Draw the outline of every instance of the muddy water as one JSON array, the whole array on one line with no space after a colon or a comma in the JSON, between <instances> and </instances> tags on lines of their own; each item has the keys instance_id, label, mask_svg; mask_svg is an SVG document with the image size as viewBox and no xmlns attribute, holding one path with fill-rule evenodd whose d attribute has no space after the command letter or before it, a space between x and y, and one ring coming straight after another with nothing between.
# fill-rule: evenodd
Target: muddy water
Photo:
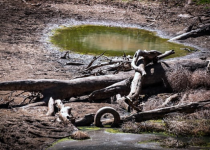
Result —
<instances>
[{"instance_id":1,"label":"muddy water","mask_svg":"<svg viewBox=\"0 0 210 150\"><path fill-rule=\"evenodd\" d=\"M133 55L136 50L141 49L151 50L154 49L163 52L167 50L174 49L176 53L173 57L183 56L189 53L181 48L185 48L186 46L180 44L168 42L167 39L163 39L158 36L153 32L141 29L135 28L131 28L125 27L127 28L109 26L93 25L77 25L79 26L65 27L54 30L54 34L51 37L51 42L55 45L63 50L69 50L85 54L100 54L106 50L106 55L117 56L122 56L123 52L127 54Z\"/></svg>"},{"instance_id":2,"label":"muddy water","mask_svg":"<svg viewBox=\"0 0 210 150\"><path fill-rule=\"evenodd\" d=\"M58 142L48 149L49 150L70 150L68 149L75 150L135 150L154 149L165 149L161 147L160 147L159 143L154 140L160 139L164 139L165 137L164 135L146 134L139 134L119 133L109 133L104 130L105 129L99 129L101 130L91 131L87 131L91 138L92 139L79 141L73 140L66 140L59 142Z\"/></svg>"}]
</instances>

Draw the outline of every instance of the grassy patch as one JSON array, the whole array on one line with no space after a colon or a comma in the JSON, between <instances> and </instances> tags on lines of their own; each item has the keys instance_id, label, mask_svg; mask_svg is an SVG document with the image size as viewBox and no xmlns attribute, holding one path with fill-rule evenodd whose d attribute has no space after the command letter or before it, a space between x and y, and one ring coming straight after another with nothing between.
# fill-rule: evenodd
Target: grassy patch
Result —
<instances>
[{"instance_id":1,"label":"grassy patch","mask_svg":"<svg viewBox=\"0 0 210 150\"><path fill-rule=\"evenodd\" d=\"M188 115L184 115L179 113L169 116L168 117L164 119L166 126L166 131L177 136L192 136L196 137L205 136L210 136L210 110L202 110L192 114Z\"/></svg>"},{"instance_id":2,"label":"grassy patch","mask_svg":"<svg viewBox=\"0 0 210 150\"><path fill-rule=\"evenodd\" d=\"M197 4L210 4L210 0L195 0L193 1Z\"/></svg>"},{"instance_id":3,"label":"grassy patch","mask_svg":"<svg viewBox=\"0 0 210 150\"><path fill-rule=\"evenodd\" d=\"M139 123L128 122L123 124L122 127L122 132L131 133L153 133L164 132L165 130L165 123L161 120L150 120L152 121L147 121Z\"/></svg>"},{"instance_id":4,"label":"grassy patch","mask_svg":"<svg viewBox=\"0 0 210 150\"><path fill-rule=\"evenodd\" d=\"M100 130L101 128L93 126L82 126L84 127L79 127L77 128L83 131L85 131L89 130L90 132L90 130L95 131L96 130Z\"/></svg>"},{"instance_id":5,"label":"grassy patch","mask_svg":"<svg viewBox=\"0 0 210 150\"><path fill-rule=\"evenodd\" d=\"M57 144L64 141L73 140L69 137L68 137L61 139L53 143L52 144L49 148L53 147Z\"/></svg>"},{"instance_id":6,"label":"grassy patch","mask_svg":"<svg viewBox=\"0 0 210 150\"><path fill-rule=\"evenodd\" d=\"M106 132L113 133L124 133L119 129L113 128L109 128L105 130Z\"/></svg>"}]
</instances>

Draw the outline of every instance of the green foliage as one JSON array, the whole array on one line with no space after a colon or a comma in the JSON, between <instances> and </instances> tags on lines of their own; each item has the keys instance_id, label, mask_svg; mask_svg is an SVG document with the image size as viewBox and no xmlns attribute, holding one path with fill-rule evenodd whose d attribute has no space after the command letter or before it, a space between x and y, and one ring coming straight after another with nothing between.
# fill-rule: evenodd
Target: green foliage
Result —
<instances>
[{"instance_id":1,"label":"green foliage","mask_svg":"<svg viewBox=\"0 0 210 150\"><path fill-rule=\"evenodd\" d=\"M159 143L160 141L160 139L149 139L151 140L139 141L138 144L142 144L153 143Z\"/></svg>"},{"instance_id":2,"label":"green foliage","mask_svg":"<svg viewBox=\"0 0 210 150\"><path fill-rule=\"evenodd\" d=\"M210 4L210 0L195 0L193 1L197 4Z\"/></svg>"},{"instance_id":3,"label":"green foliage","mask_svg":"<svg viewBox=\"0 0 210 150\"><path fill-rule=\"evenodd\" d=\"M92 131L100 130L101 128L94 126L81 126L83 127L78 127L80 130L85 131L91 130Z\"/></svg>"},{"instance_id":4,"label":"green foliage","mask_svg":"<svg viewBox=\"0 0 210 150\"><path fill-rule=\"evenodd\" d=\"M124 133L119 130L120 129L113 128L109 128L105 130L106 132L113 133Z\"/></svg>"}]
</instances>

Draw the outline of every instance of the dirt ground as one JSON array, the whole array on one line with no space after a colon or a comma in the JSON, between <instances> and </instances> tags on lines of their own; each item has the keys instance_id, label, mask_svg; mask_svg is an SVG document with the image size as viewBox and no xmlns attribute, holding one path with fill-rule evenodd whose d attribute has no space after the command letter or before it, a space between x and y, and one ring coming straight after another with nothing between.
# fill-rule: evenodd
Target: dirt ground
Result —
<instances>
[{"instance_id":1,"label":"dirt ground","mask_svg":"<svg viewBox=\"0 0 210 150\"><path fill-rule=\"evenodd\" d=\"M46 41L43 41L44 31L49 24L60 24L68 19L74 19L80 21L90 20L91 21L109 21L121 23L134 24L161 31L165 35L172 37L181 32L192 23L198 24L199 20L195 17L209 11L206 7L193 5L187 6L177 6L149 1L145 1L141 2L135 1L127 3L125 2L101 0L100 1L66 0L30 0L26 2L23 0L0 0L0 20L1 24L0 37L0 82L27 79L60 79L69 80L78 75L80 68L77 66L65 66L63 61L60 58L64 53L50 50L46 45ZM43 106L35 107L31 109L18 109L13 106L22 104L21 103L29 93L25 93L19 96L19 92L14 92L12 96L5 94L9 92L2 91L0 97L0 104L5 107L0 109L1 122L0 125L0 149L41 149L50 144L58 138L69 136L73 129L72 127L64 128L60 124L56 123L54 118L46 117L47 107ZM111 106L119 110L117 105L102 103L77 103L66 104L73 108L73 113L76 118L82 117L86 114L90 113L94 113L100 108L104 106ZM191 57L210 57L210 36L206 35L196 38L192 38L182 41L200 47L202 50ZM190 14L190 17L179 17L180 14ZM85 63L88 63L91 59L90 55ZM30 102L27 99L24 103ZM8 106L8 102L12 101Z\"/></svg>"}]
</instances>

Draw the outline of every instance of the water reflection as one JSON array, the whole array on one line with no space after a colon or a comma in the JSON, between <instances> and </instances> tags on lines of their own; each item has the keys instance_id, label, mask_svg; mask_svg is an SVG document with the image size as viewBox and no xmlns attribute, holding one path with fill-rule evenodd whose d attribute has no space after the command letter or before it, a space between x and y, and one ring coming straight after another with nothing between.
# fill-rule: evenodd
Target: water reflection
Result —
<instances>
[{"instance_id":1,"label":"water reflection","mask_svg":"<svg viewBox=\"0 0 210 150\"><path fill-rule=\"evenodd\" d=\"M106 55L110 55L117 56L122 55L124 51L127 54L133 55L136 50L140 49L153 50L151 49L158 50L162 52L167 50L174 49L177 54L172 57L182 56L187 54L187 52L183 50L180 50L180 48L187 47L182 45L168 42L167 39L164 39L157 36L152 32L140 29L135 28L131 28L111 27L107 26L85 25L81 25L79 26L75 26L67 28L67 27L61 29L57 29L54 34L51 38L51 42L57 46L64 50L70 50L75 51L80 53L91 54L99 54L106 51Z\"/></svg>"}]
</instances>

